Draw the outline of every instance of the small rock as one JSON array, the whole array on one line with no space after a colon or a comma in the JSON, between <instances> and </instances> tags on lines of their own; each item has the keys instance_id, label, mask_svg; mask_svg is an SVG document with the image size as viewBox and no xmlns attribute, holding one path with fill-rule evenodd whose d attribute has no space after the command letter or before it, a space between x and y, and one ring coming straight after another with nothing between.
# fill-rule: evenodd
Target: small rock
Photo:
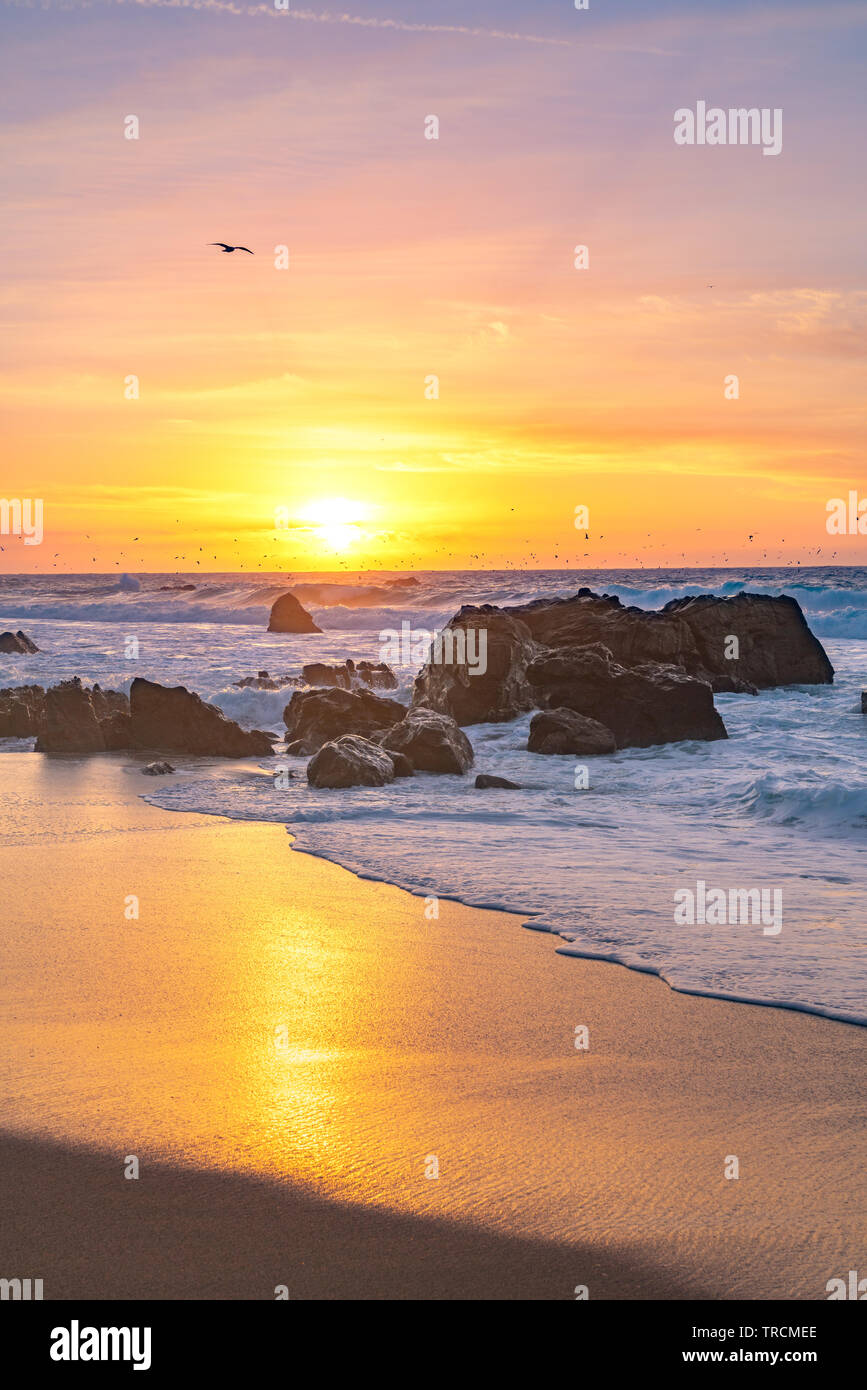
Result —
<instances>
[{"instance_id":1,"label":"small rock","mask_svg":"<svg viewBox=\"0 0 867 1390\"><path fill-rule=\"evenodd\" d=\"M7 631L0 634L0 653L7 654L32 654L40 651L35 643L25 634L20 630L15 633Z\"/></svg>"},{"instance_id":2,"label":"small rock","mask_svg":"<svg viewBox=\"0 0 867 1390\"><path fill-rule=\"evenodd\" d=\"M277 599L271 609L268 628L268 632L287 633L319 633L323 631L316 625L311 616L302 606L293 593L287 592Z\"/></svg>"},{"instance_id":3,"label":"small rock","mask_svg":"<svg viewBox=\"0 0 867 1390\"><path fill-rule=\"evenodd\" d=\"M344 788L358 785L382 786L394 781L395 771L391 757L379 746L360 736L349 734L325 744L310 761L307 768L307 780L313 786L319 788Z\"/></svg>"},{"instance_id":4,"label":"small rock","mask_svg":"<svg viewBox=\"0 0 867 1390\"><path fill-rule=\"evenodd\" d=\"M406 714L406 706L398 702L375 695L369 690L354 692L335 687L315 688L294 693L284 712L288 741L296 739L313 743L313 751L347 733L369 738L402 720Z\"/></svg>"},{"instance_id":5,"label":"small rock","mask_svg":"<svg viewBox=\"0 0 867 1390\"><path fill-rule=\"evenodd\" d=\"M141 772L145 775L155 776L171 774L175 772L175 768L167 762L152 762L141 769Z\"/></svg>"},{"instance_id":6,"label":"small rock","mask_svg":"<svg viewBox=\"0 0 867 1390\"><path fill-rule=\"evenodd\" d=\"M302 679L305 684L312 687L334 687L346 690L351 688L353 670L352 663L347 661L343 666L333 666L323 662L307 663L302 668Z\"/></svg>"},{"instance_id":7,"label":"small rock","mask_svg":"<svg viewBox=\"0 0 867 1390\"><path fill-rule=\"evenodd\" d=\"M398 680L391 668L384 662L375 664L368 661L360 661L356 668L356 675L360 680L373 689L398 689Z\"/></svg>"},{"instance_id":8,"label":"small rock","mask_svg":"<svg viewBox=\"0 0 867 1390\"><path fill-rule=\"evenodd\" d=\"M286 755L296 757L309 757L315 753L322 746L316 739L298 739L287 743L286 748Z\"/></svg>"},{"instance_id":9,"label":"small rock","mask_svg":"<svg viewBox=\"0 0 867 1390\"><path fill-rule=\"evenodd\" d=\"M382 746L392 752L405 753L416 770L436 773L461 775L472 765L474 757L471 743L452 717L421 707L413 707L405 718L387 731L381 738Z\"/></svg>"},{"instance_id":10,"label":"small rock","mask_svg":"<svg viewBox=\"0 0 867 1390\"><path fill-rule=\"evenodd\" d=\"M476 777L474 786L478 789L498 788L505 789L521 789L521 785L502 777L486 774L480 774Z\"/></svg>"},{"instance_id":11,"label":"small rock","mask_svg":"<svg viewBox=\"0 0 867 1390\"><path fill-rule=\"evenodd\" d=\"M391 669L384 663L374 664L368 661L360 661L357 665L352 659L348 659L341 665L331 665L321 662L305 664L302 668L302 679L308 686L333 687L350 690L359 683L373 689L398 689L398 681Z\"/></svg>"},{"instance_id":12,"label":"small rock","mask_svg":"<svg viewBox=\"0 0 867 1390\"><path fill-rule=\"evenodd\" d=\"M235 688L248 688L275 691L290 685L297 686L301 684L300 678L284 675L272 678L267 671L260 671L255 677L251 676L245 677L233 683Z\"/></svg>"},{"instance_id":13,"label":"small rock","mask_svg":"<svg viewBox=\"0 0 867 1390\"><path fill-rule=\"evenodd\" d=\"M598 721L567 708L556 708L537 713L531 720L528 743L528 751L544 754L600 755L616 752L616 741L610 729Z\"/></svg>"}]
</instances>

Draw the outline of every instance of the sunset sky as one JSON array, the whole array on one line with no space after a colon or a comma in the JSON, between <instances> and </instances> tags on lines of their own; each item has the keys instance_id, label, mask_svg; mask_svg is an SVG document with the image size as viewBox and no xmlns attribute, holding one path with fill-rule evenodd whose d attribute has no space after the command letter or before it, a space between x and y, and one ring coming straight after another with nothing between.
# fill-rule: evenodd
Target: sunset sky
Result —
<instances>
[{"instance_id":1,"label":"sunset sky","mask_svg":"<svg viewBox=\"0 0 867 1390\"><path fill-rule=\"evenodd\" d=\"M206 0L78 4L0 8L4 46L0 141L7 208L2 263L4 459L0 495L44 498L46 541L36 548L4 536L0 571L131 569L316 569L677 565L866 562L867 537L827 535L826 501L867 487L864 463L867 304L865 188L867 5L851 3L595 0L582 12L569 0L346 0L347 15ZM677 147L673 112L697 103L783 109L783 151L774 159L757 147ZM577 505L590 507L589 541L572 524ZM256 254L221 254L215 240L241 243ZM573 268L575 245L589 246L590 269ZM739 376L740 399L724 399L726 375ZM140 120L139 140L123 137L127 115ZM438 116L440 139L425 139L426 116ZM425 378L439 377L439 400L425 399ZM289 269L275 268L275 247L289 247ZM123 398L129 376L139 378L140 399Z\"/></svg>"}]
</instances>

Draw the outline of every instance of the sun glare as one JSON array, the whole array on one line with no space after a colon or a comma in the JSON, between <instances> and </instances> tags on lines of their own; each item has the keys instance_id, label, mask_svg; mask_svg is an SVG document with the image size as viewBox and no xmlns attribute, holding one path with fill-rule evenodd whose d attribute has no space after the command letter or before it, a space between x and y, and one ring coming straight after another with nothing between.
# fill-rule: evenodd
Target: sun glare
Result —
<instances>
[{"instance_id":1,"label":"sun glare","mask_svg":"<svg viewBox=\"0 0 867 1390\"><path fill-rule=\"evenodd\" d=\"M301 512L302 518L311 524L313 537L330 551L345 551L361 538L361 532L357 524L363 518L365 509L361 504L342 498L325 498L311 502Z\"/></svg>"},{"instance_id":2,"label":"sun glare","mask_svg":"<svg viewBox=\"0 0 867 1390\"><path fill-rule=\"evenodd\" d=\"M314 533L317 539L328 549L332 551L343 551L349 548L360 536L358 528L352 525L330 525L317 528Z\"/></svg>"}]
</instances>

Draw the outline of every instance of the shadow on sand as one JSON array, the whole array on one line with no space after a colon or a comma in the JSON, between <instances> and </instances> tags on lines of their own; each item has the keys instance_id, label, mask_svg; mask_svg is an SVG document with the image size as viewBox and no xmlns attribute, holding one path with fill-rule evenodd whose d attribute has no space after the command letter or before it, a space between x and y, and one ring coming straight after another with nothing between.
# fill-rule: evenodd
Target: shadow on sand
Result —
<instances>
[{"instance_id":1,"label":"shadow on sand","mask_svg":"<svg viewBox=\"0 0 867 1390\"><path fill-rule=\"evenodd\" d=\"M45 1299L168 1299L273 1300L275 1285L287 1285L290 1299L411 1299L524 1300L573 1299L576 1284L588 1285L591 1298L654 1299L712 1298L720 1296L656 1266L639 1252L624 1254L567 1243L512 1237L441 1219L417 1217L320 1198L288 1182L144 1162L139 1180L124 1179L122 1157L4 1134L0 1140L0 1183L3 1195L0 1217L0 1277L43 1278Z\"/></svg>"}]
</instances>

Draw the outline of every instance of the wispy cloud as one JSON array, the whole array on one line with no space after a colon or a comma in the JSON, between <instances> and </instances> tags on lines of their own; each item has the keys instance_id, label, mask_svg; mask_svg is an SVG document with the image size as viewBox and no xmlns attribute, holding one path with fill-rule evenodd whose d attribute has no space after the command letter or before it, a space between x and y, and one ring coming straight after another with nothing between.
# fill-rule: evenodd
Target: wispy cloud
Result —
<instances>
[{"instance_id":1,"label":"wispy cloud","mask_svg":"<svg viewBox=\"0 0 867 1390\"><path fill-rule=\"evenodd\" d=\"M435 24L383 17L353 15L348 13L317 12L304 9L276 9L273 4L238 5L232 0L3 0L4 4L20 8L71 10L109 6L129 5L138 8L188 9L245 16L269 16L277 19L328 25L349 25L365 28L415 33L454 34L477 38L487 38L562 47L575 46L570 39L474 26Z\"/></svg>"},{"instance_id":2,"label":"wispy cloud","mask_svg":"<svg viewBox=\"0 0 867 1390\"><path fill-rule=\"evenodd\" d=\"M591 48L614 52L633 52L667 57L676 56L671 49L663 49L650 44L592 43L580 39L534 34L488 27L420 22L388 17L367 16L302 9L276 9L273 4L238 4L231 0L0 0L3 5L18 8L49 10L70 10L121 7L192 10L252 17L263 16L284 20L324 25L347 25L369 29L438 35L453 35L563 48Z\"/></svg>"}]
</instances>

